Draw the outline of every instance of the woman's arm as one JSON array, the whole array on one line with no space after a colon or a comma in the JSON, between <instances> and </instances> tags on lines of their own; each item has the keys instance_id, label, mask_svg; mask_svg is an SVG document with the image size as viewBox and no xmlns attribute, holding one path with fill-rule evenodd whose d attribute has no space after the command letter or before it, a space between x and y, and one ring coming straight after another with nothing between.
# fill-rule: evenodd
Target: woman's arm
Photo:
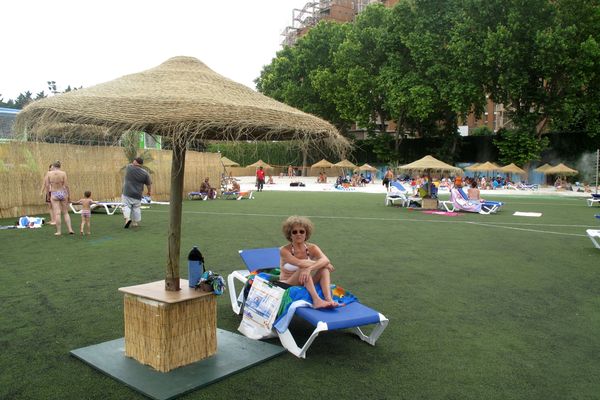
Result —
<instances>
[{"instance_id":1,"label":"woman's arm","mask_svg":"<svg viewBox=\"0 0 600 400\"><path fill-rule=\"evenodd\" d=\"M288 246L283 246L280 251L280 256L283 262L284 263L288 263L300 267L298 268L307 269L308 267L309 271L315 262L315 261L308 259L300 259L291 254L290 250L289 250Z\"/></svg>"},{"instance_id":2,"label":"woman's arm","mask_svg":"<svg viewBox=\"0 0 600 400\"><path fill-rule=\"evenodd\" d=\"M40 193L41 195L45 196L49 190L48 188L49 188L48 174L47 171L44 177Z\"/></svg>"},{"instance_id":3,"label":"woman's arm","mask_svg":"<svg viewBox=\"0 0 600 400\"><path fill-rule=\"evenodd\" d=\"M314 262L312 266L311 265L311 270L318 270L322 268L330 266L330 261L328 258L317 245L312 244L308 246L308 249L311 257Z\"/></svg>"}]
</instances>

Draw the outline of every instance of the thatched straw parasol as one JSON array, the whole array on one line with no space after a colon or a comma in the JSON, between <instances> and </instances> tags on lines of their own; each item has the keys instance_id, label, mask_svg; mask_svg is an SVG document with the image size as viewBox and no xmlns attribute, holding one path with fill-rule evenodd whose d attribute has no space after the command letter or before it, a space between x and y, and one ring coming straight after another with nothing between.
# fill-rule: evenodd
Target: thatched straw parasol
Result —
<instances>
[{"instance_id":1,"label":"thatched straw parasol","mask_svg":"<svg viewBox=\"0 0 600 400\"><path fill-rule=\"evenodd\" d=\"M345 159L333 165L340 168L348 168L352 169L356 168L356 165L346 159Z\"/></svg>"},{"instance_id":2,"label":"thatched straw parasol","mask_svg":"<svg viewBox=\"0 0 600 400\"><path fill-rule=\"evenodd\" d=\"M374 167L369 165L369 164L366 163L364 164L357 169L360 171L377 171L377 168Z\"/></svg>"},{"instance_id":3,"label":"thatched straw parasol","mask_svg":"<svg viewBox=\"0 0 600 400\"><path fill-rule=\"evenodd\" d=\"M540 173L546 174L546 171L551 168L553 168L554 167L547 163L535 169L534 171Z\"/></svg>"},{"instance_id":4,"label":"thatched straw parasol","mask_svg":"<svg viewBox=\"0 0 600 400\"><path fill-rule=\"evenodd\" d=\"M499 171L501 167L494 163L488 161L488 162L483 163L471 169L471 171L483 172L498 171Z\"/></svg>"},{"instance_id":5,"label":"thatched straw parasol","mask_svg":"<svg viewBox=\"0 0 600 400\"><path fill-rule=\"evenodd\" d=\"M91 87L43 99L32 103L18 114L15 124L16 132L26 132L29 136L42 135L43 126L55 123L69 123L93 125L108 128L106 135L116 139L125 132L133 130L163 136L171 144L173 151L171 174L170 219L168 241L168 260L166 270L165 289L170 290L179 290L179 269L182 199L186 146L191 140L244 140L269 139L310 141L321 146L326 145L341 154L350 146L331 124L267 97L214 72L197 59L189 57L175 57L154 68Z\"/></svg>"},{"instance_id":6,"label":"thatched straw parasol","mask_svg":"<svg viewBox=\"0 0 600 400\"><path fill-rule=\"evenodd\" d=\"M428 181L431 183L431 178L430 176L432 172L446 172L461 175L463 174L463 170L443 162L429 155L426 156L409 164L397 167L400 170L411 172L424 173L428 176ZM428 187L429 196L431 196L431 185L430 183Z\"/></svg>"},{"instance_id":7,"label":"thatched straw parasol","mask_svg":"<svg viewBox=\"0 0 600 400\"><path fill-rule=\"evenodd\" d=\"M559 163L559 164L553 167L546 170L545 173L551 175L555 175L570 176L579 174L578 170L573 169L567 166L562 163Z\"/></svg>"},{"instance_id":8,"label":"thatched straw parasol","mask_svg":"<svg viewBox=\"0 0 600 400\"><path fill-rule=\"evenodd\" d=\"M505 173L512 174L527 175L526 171L517 166L513 163L507 165L500 168L500 172L501 171Z\"/></svg>"},{"instance_id":9,"label":"thatched straw parasol","mask_svg":"<svg viewBox=\"0 0 600 400\"><path fill-rule=\"evenodd\" d=\"M231 160L226 157L221 157L221 164L225 167L235 167L239 166L239 163L236 162Z\"/></svg>"},{"instance_id":10,"label":"thatched straw parasol","mask_svg":"<svg viewBox=\"0 0 600 400\"><path fill-rule=\"evenodd\" d=\"M247 166L247 167L256 168L263 167L263 169L271 169L274 168L260 159L258 161L254 163Z\"/></svg>"},{"instance_id":11,"label":"thatched straw parasol","mask_svg":"<svg viewBox=\"0 0 600 400\"><path fill-rule=\"evenodd\" d=\"M474 171L475 168L481 164L479 163L475 163L468 166L469 167L464 168L464 170L469 171Z\"/></svg>"},{"instance_id":12,"label":"thatched straw parasol","mask_svg":"<svg viewBox=\"0 0 600 400\"><path fill-rule=\"evenodd\" d=\"M323 159L318 162L312 165L311 168L331 168L335 165L334 164L325 159Z\"/></svg>"},{"instance_id":13,"label":"thatched straw parasol","mask_svg":"<svg viewBox=\"0 0 600 400\"><path fill-rule=\"evenodd\" d=\"M443 162L429 155L411 163L398 167L399 171L400 170L415 172L445 172L457 174L462 174L463 170Z\"/></svg>"}]
</instances>

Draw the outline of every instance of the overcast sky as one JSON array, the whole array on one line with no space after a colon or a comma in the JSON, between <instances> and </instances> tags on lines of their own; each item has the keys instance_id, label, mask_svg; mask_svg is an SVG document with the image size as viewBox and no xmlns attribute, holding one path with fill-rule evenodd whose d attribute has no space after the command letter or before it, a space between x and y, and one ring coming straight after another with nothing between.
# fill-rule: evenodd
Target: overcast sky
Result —
<instances>
[{"instance_id":1,"label":"overcast sky","mask_svg":"<svg viewBox=\"0 0 600 400\"><path fill-rule=\"evenodd\" d=\"M253 80L258 77L263 66L269 63L279 49L285 27L292 24L292 9L304 7L306 0L171 0L167 1L145 0L105 0L93 2L78 0L12 0L1 3L0 26L3 38L0 47L0 97L7 101L28 90L34 94L43 90L48 93L46 81L56 80L58 90L64 90L69 85L87 87L154 67L171 57L182 55L198 58L214 71L254 89Z\"/></svg>"}]
</instances>

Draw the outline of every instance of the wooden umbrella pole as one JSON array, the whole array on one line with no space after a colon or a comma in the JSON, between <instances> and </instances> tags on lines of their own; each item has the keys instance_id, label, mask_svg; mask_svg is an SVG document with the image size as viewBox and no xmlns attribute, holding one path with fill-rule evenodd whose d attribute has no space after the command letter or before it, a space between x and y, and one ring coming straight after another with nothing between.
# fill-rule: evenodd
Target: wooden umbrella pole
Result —
<instances>
[{"instance_id":1,"label":"wooden umbrella pole","mask_svg":"<svg viewBox=\"0 0 600 400\"><path fill-rule=\"evenodd\" d=\"M173 143L173 147L171 171L170 215L169 223L168 244L168 261L165 280L165 290L170 291L176 291L180 290L180 276L179 265L182 212L182 198L184 179L185 156L186 152L185 144L175 140Z\"/></svg>"}]
</instances>

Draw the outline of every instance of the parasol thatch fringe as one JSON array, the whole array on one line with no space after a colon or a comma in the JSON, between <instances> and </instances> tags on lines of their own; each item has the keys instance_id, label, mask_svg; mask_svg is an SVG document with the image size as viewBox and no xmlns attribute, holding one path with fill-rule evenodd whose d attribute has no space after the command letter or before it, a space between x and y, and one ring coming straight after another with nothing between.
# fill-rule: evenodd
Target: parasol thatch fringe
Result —
<instances>
[{"instance_id":1,"label":"parasol thatch fringe","mask_svg":"<svg viewBox=\"0 0 600 400\"><path fill-rule=\"evenodd\" d=\"M201 140L223 140L228 141L251 140L302 140L312 147L326 146L342 156L349 150L349 143L331 124L319 118L276 101L215 73L198 60L190 57L175 57L152 69L135 74L127 75L107 83L39 100L28 105L17 117L15 124L16 132L26 132L30 138L39 138L48 134L48 127L67 124L76 127L101 127L100 138L117 141L125 131L142 131L154 135L166 136L178 144ZM65 129L61 135L68 136L80 133L77 129Z\"/></svg>"}]
</instances>

